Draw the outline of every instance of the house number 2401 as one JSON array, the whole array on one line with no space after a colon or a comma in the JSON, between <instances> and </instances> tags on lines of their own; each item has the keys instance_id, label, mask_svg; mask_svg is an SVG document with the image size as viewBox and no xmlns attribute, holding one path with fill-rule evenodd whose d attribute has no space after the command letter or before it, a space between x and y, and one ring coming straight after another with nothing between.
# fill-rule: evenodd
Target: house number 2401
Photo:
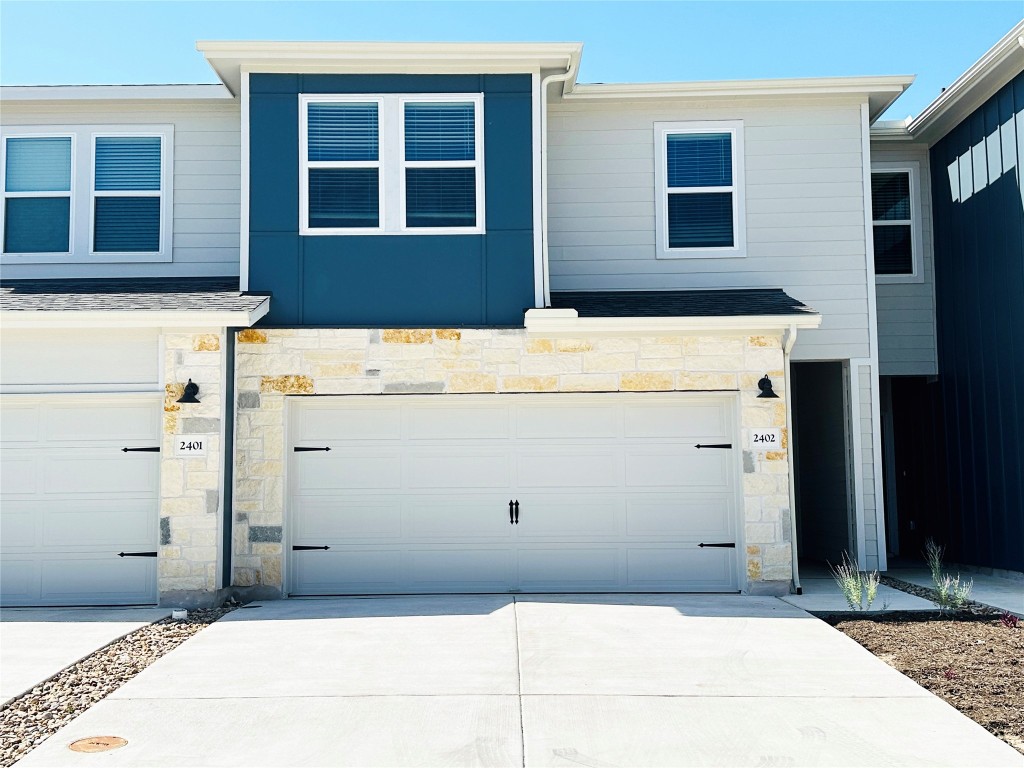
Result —
<instances>
[{"instance_id":1,"label":"house number 2401","mask_svg":"<svg viewBox=\"0 0 1024 768\"><path fill-rule=\"evenodd\" d=\"M183 435L179 435L175 437L174 455L178 456L187 457L205 457L207 454L207 436Z\"/></svg>"}]
</instances>

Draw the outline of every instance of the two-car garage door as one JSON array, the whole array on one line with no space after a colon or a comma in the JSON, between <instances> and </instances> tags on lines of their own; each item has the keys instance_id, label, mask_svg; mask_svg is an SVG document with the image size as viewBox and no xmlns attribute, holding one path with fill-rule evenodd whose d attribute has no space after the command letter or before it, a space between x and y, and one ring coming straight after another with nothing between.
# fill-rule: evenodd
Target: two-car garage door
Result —
<instances>
[{"instance_id":1,"label":"two-car garage door","mask_svg":"<svg viewBox=\"0 0 1024 768\"><path fill-rule=\"evenodd\" d=\"M618 393L592 394L301 398L291 404L288 506L289 592L294 595L521 591L737 591L738 444L733 398L717 396Z\"/></svg>"}]
</instances>

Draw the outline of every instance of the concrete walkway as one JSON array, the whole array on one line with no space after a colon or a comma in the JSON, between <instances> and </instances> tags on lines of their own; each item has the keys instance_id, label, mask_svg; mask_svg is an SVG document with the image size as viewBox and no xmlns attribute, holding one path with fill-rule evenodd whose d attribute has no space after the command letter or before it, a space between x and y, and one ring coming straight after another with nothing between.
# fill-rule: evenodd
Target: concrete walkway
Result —
<instances>
[{"instance_id":1,"label":"concrete walkway","mask_svg":"<svg viewBox=\"0 0 1024 768\"><path fill-rule=\"evenodd\" d=\"M970 599L980 603L1024 617L1024 581L1020 581L977 573L960 572L961 581L973 580L974 584L971 592ZM888 575L916 585L932 588L933 584L930 572L924 568L916 569L893 569L887 572ZM943 570L951 575L958 575L954 566Z\"/></svg>"},{"instance_id":2,"label":"concrete walkway","mask_svg":"<svg viewBox=\"0 0 1024 768\"><path fill-rule=\"evenodd\" d=\"M794 594L783 596L782 600L804 610L821 614L835 612L845 612L851 610L840 589L832 577L821 578L815 577L802 579L803 594L799 595ZM879 585L876 597L869 612L871 614L892 611L934 611L935 607L930 601L884 585Z\"/></svg>"},{"instance_id":3,"label":"concrete walkway","mask_svg":"<svg viewBox=\"0 0 1024 768\"><path fill-rule=\"evenodd\" d=\"M171 611L157 608L8 608L0 611L0 701L6 703L97 650L127 634L168 615Z\"/></svg>"},{"instance_id":4,"label":"concrete walkway","mask_svg":"<svg viewBox=\"0 0 1024 768\"><path fill-rule=\"evenodd\" d=\"M1021 766L1021 755L832 628L778 599L731 596L618 596L472 596L280 601L238 610L176 649L30 753L20 766L319 766L824 766ZM100 755L74 753L66 745L77 739L99 735L125 737L128 746Z\"/></svg>"}]
</instances>

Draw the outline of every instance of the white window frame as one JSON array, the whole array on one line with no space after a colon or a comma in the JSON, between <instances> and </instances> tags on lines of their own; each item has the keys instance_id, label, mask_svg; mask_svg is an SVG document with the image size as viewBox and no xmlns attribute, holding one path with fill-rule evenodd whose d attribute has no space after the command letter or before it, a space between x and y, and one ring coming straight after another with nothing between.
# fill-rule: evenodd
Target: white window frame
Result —
<instances>
[{"instance_id":1,"label":"white window frame","mask_svg":"<svg viewBox=\"0 0 1024 768\"><path fill-rule=\"evenodd\" d=\"M483 93L397 94L299 94L299 232L305 236L373 235L478 235L485 232ZM310 228L308 203L309 169L318 167L335 168L379 168L379 226L375 228ZM449 168L470 167L476 168L476 225L472 227L405 227L406 198L405 169L417 167ZM404 105L422 102L472 102L474 106L475 149L473 161L405 161ZM378 106L378 161L308 161L308 104L313 103L346 103L361 103L376 102Z\"/></svg>"},{"instance_id":2,"label":"white window frame","mask_svg":"<svg viewBox=\"0 0 1024 768\"><path fill-rule=\"evenodd\" d=\"M0 207L0 248L3 258L2 263L16 259L20 263L31 263L38 259L48 260L54 257L63 259L71 255L75 237L75 201L77 137L74 132L65 131L47 132L34 131L5 134L2 141L0 161L0 182L3 186L3 198ZM6 236L6 200L13 198L49 198L52 197L68 197L69 203L68 248L64 251L21 253L4 251ZM9 192L6 187L6 176L7 146L10 139L30 139L31 138L69 138L71 142L70 171L70 182L68 191L51 191Z\"/></svg>"},{"instance_id":3,"label":"white window frame","mask_svg":"<svg viewBox=\"0 0 1024 768\"><path fill-rule=\"evenodd\" d=\"M89 125L9 126L3 130L3 151L0 157L0 179L4 179L4 196L6 200L6 148L8 138L55 137L71 136L72 140L70 239L69 251L57 253L0 253L0 264L98 264L171 262L173 258L172 238L173 226L173 167L174 126L167 124L135 124L105 125ZM95 155L95 140L97 136L161 136L160 247L159 252L123 253L93 252L93 238ZM0 233L5 225L6 202L0 208ZM40 196L40 193L12 193L11 196Z\"/></svg>"},{"instance_id":4,"label":"white window frame","mask_svg":"<svg viewBox=\"0 0 1024 768\"><path fill-rule=\"evenodd\" d=\"M90 146L92 154L90 181L90 213L89 254L92 260L103 259L109 257L120 259L129 258L134 261L149 256L159 256L170 251L168 240L171 228L168 223L170 209L164 204L164 197L169 186L167 182L172 167L167 164L166 146L168 139L164 131L100 131L92 133ZM159 247L158 251L132 252L95 252L95 201L97 197L160 197ZM97 191L95 187L95 163L97 139L110 137L155 137L161 140L160 190L111 190Z\"/></svg>"},{"instance_id":5,"label":"white window frame","mask_svg":"<svg viewBox=\"0 0 1024 768\"><path fill-rule=\"evenodd\" d=\"M920 283L924 282L921 223L922 217L920 182L920 163L916 161L905 161L903 162L876 162L871 164L872 178L875 173L907 173L909 177L910 212L911 218L907 220L875 220L873 216L873 202L869 199L867 206L872 218L872 237L876 226L910 225L911 235L911 254L912 272L907 274L891 275L875 274L876 284L895 284Z\"/></svg>"},{"instance_id":6,"label":"white window frame","mask_svg":"<svg viewBox=\"0 0 1024 768\"><path fill-rule=\"evenodd\" d=\"M656 213L656 257L666 259L707 258L733 258L746 256L745 181L743 132L743 120L654 122ZM731 192L733 203L733 225L734 245L726 247L669 248L668 198L670 193L675 194L721 192ZM727 133L731 135L732 164L733 177L731 186L673 188L667 187L667 139L670 134Z\"/></svg>"}]
</instances>

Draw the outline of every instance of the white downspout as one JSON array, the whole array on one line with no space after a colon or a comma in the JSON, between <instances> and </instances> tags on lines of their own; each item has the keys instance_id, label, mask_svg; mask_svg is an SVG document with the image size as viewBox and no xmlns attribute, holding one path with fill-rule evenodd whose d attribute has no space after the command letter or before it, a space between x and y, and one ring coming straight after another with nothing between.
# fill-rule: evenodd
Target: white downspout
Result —
<instances>
[{"instance_id":1,"label":"white downspout","mask_svg":"<svg viewBox=\"0 0 1024 768\"><path fill-rule=\"evenodd\" d=\"M788 438L788 477L790 505L792 574L793 588L796 595L803 594L799 574L797 544L797 528L795 490L794 441L792 410L793 388L791 374L790 356L797 337L797 329L795 325L791 325L784 335L783 340L785 385L786 389L786 426Z\"/></svg>"},{"instance_id":2,"label":"white downspout","mask_svg":"<svg viewBox=\"0 0 1024 768\"><path fill-rule=\"evenodd\" d=\"M542 275L544 307L550 307L549 254L548 231L548 119L548 84L555 82L565 82L574 79L578 65L578 58L571 56L566 72L549 75L541 80L540 87L541 133L540 145L541 149L541 226L542 248Z\"/></svg>"}]
</instances>

